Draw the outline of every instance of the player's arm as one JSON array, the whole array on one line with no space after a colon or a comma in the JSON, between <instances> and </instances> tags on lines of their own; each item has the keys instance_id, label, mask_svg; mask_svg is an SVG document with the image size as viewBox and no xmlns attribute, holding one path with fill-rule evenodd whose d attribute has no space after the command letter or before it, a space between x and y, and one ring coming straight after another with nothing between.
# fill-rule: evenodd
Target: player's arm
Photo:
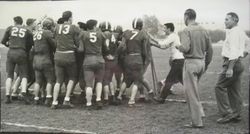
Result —
<instances>
[{"instance_id":1,"label":"player's arm","mask_svg":"<svg viewBox=\"0 0 250 134\"><path fill-rule=\"evenodd\" d=\"M79 37L79 46L77 50L79 52L84 52L84 32L82 31L79 35L78 39Z\"/></svg>"},{"instance_id":2,"label":"player's arm","mask_svg":"<svg viewBox=\"0 0 250 134\"><path fill-rule=\"evenodd\" d=\"M180 52L187 53L190 49L191 43L189 35L189 31L185 30L184 31L180 33L180 37L181 45L179 46L175 46L176 48L180 50Z\"/></svg>"},{"instance_id":3,"label":"player's arm","mask_svg":"<svg viewBox=\"0 0 250 134\"><path fill-rule=\"evenodd\" d=\"M103 34L105 33L100 33L102 34L102 37L104 41L104 43L102 47L103 55L104 57L108 55L109 53L110 55L110 48L109 50L110 40L108 39L108 35Z\"/></svg>"},{"instance_id":4,"label":"player's arm","mask_svg":"<svg viewBox=\"0 0 250 134\"><path fill-rule=\"evenodd\" d=\"M53 53L56 51L56 45L54 37L52 32L48 32L47 35L47 41Z\"/></svg>"},{"instance_id":5,"label":"player's arm","mask_svg":"<svg viewBox=\"0 0 250 134\"><path fill-rule=\"evenodd\" d=\"M125 38L123 36L122 39L117 49L117 53L121 53L125 51L126 49L126 42L127 42Z\"/></svg>"},{"instance_id":6,"label":"player's arm","mask_svg":"<svg viewBox=\"0 0 250 134\"><path fill-rule=\"evenodd\" d=\"M11 27L8 27L6 30L1 42L1 43L7 47L9 47L8 40L9 42L10 33Z\"/></svg>"},{"instance_id":7,"label":"player's arm","mask_svg":"<svg viewBox=\"0 0 250 134\"><path fill-rule=\"evenodd\" d=\"M162 49L166 49L170 47L171 47L171 46L175 40L173 36L171 36L167 37L167 38L163 40L159 40L155 39L155 40L157 44L155 45Z\"/></svg>"},{"instance_id":8,"label":"player's arm","mask_svg":"<svg viewBox=\"0 0 250 134\"><path fill-rule=\"evenodd\" d=\"M105 57L107 52L106 51L106 44L107 46L106 42L106 38L104 34L102 33L101 32L101 36L102 50L102 55L104 59Z\"/></svg>"},{"instance_id":9,"label":"player's arm","mask_svg":"<svg viewBox=\"0 0 250 134\"><path fill-rule=\"evenodd\" d=\"M34 44L33 37L33 35L31 31L27 30L27 47L26 47L28 52L29 52Z\"/></svg>"},{"instance_id":10,"label":"player's arm","mask_svg":"<svg viewBox=\"0 0 250 134\"><path fill-rule=\"evenodd\" d=\"M210 37L208 33L207 33L206 37L207 35L206 42L206 46L205 61L205 70L207 70L208 66L212 60L213 52L212 46L212 42Z\"/></svg>"},{"instance_id":11,"label":"player's arm","mask_svg":"<svg viewBox=\"0 0 250 134\"><path fill-rule=\"evenodd\" d=\"M73 35L74 41L74 43L76 47L79 47L79 45L80 41L79 43L80 39L79 36L81 31L80 28L79 28L74 25L73 24L74 33L74 37Z\"/></svg>"},{"instance_id":12,"label":"player's arm","mask_svg":"<svg viewBox=\"0 0 250 134\"><path fill-rule=\"evenodd\" d=\"M142 46L143 47L142 52L142 54L144 65L147 65L150 61L150 55L148 46L150 45L149 42L149 37L145 34Z\"/></svg>"}]
</instances>

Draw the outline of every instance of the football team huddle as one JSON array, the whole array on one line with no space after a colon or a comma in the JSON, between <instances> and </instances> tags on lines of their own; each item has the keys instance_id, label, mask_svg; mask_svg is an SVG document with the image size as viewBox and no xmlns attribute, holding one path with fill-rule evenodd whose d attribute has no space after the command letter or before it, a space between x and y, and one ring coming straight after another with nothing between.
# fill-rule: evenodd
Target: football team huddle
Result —
<instances>
[{"instance_id":1,"label":"football team huddle","mask_svg":"<svg viewBox=\"0 0 250 134\"><path fill-rule=\"evenodd\" d=\"M151 62L150 37L147 32L143 29L143 20L140 18L135 18L132 22L133 30L128 30L124 31L120 25L112 29L110 23L106 21L100 23L97 27L97 20L91 19L83 23L78 21L78 26L72 24L72 11L66 11L62 13L62 17L55 23L52 18L45 17L38 21L34 19L27 19L26 26L24 26L22 17L18 16L14 17L14 25L7 28L1 43L9 48L7 56L6 67L7 74L6 85L6 103L8 104L15 100L21 96L21 100L27 104L34 103L35 105L44 104L53 109L62 108L73 108L72 99L73 92L78 82L84 96L87 109L100 109L108 104L113 105L119 105L126 96L124 95L126 88L131 88L128 106L134 106L137 92L139 90L143 100L145 95L153 99L154 93L148 82L143 76L146 71L148 66ZM61 105L59 101L62 85L65 85L66 93ZM34 97L31 102L30 93L28 89L32 84L34 88L33 93ZM115 75L115 84L112 79ZM21 90L18 96L18 88Z\"/></svg>"}]
</instances>

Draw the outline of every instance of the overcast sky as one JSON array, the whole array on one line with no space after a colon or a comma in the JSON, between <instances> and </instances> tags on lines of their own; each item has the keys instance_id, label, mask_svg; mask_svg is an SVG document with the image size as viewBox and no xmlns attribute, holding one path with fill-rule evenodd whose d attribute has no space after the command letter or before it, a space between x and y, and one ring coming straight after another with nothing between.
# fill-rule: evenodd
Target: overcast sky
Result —
<instances>
[{"instance_id":1,"label":"overcast sky","mask_svg":"<svg viewBox=\"0 0 250 134\"><path fill-rule=\"evenodd\" d=\"M210 23L214 22L218 26L223 28L224 24L224 20L226 13L233 11L239 15L240 20L239 24L245 29L250 29L250 0L83 0L81 1L56 1L24 2L15 2L1 1L0 4L0 28L5 28L13 24L13 17L18 15L22 16L25 20L30 17L38 19L42 16L46 14L50 16L56 20L60 17L63 11L67 10L71 10L73 13L73 20L75 24L79 21L83 21L84 22L89 19L96 19L100 21L106 20L111 22L111 24L115 25L120 24L126 28L130 28L133 17L139 17L143 15L155 15L160 21L162 23L173 21L176 22L183 22L183 14L186 9L191 8L195 9L197 13L197 22L206 22Z\"/></svg>"}]
</instances>

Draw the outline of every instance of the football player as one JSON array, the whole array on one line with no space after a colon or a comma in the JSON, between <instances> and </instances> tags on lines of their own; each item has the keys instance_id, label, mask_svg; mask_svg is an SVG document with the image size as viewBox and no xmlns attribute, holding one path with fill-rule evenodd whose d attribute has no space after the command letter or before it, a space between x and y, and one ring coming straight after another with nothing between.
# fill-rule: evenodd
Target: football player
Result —
<instances>
[{"instance_id":1,"label":"football player","mask_svg":"<svg viewBox=\"0 0 250 134\"><path fill-rule=\"evenodd\" d=\"M18 16L17 16L15 17L14 18L14 26L12 26L8 27L5 33L1 43L5 45L5 46L10 48L9 49L7 56L6 69L7 69L6 90L6 104L11 103L10 94L11 85L14 73L15 66L18 65L21 81L21 93L24 98L25 103L27 104L30 102L26 93L27 88L28 70L28 65L27 60L28 62L28 57L27 53L30 49L33 44L33 39L32 34L26 27L22 25L23 21L22 17Z\"/></svg>"},{"instance_id":2,"label":"football player","mask_svg":"<svg viewBox=\"0 0 250 134\"><path fill-rule=\"evenodd\" d=\"M117 105L115 95L114 97L115 93L114 85L112 81L112 78L115 72L118 72L117 53L117 41L118 33L111 32L111 24L108 22L101 22L99 28L101 29L104 34L106 41L105 40L105 45L103 49L103 55L105 62L105 71L103 83L104 91L104 104L108 104L109 96L109 92L111 95L110 100L110 104L113 105Z\"/></svg>"},{"instance_id":3,"label":"football player","mask_svg":"<svg viewBox=\"0 0 250 134\"><path fill-rule=\"evenodd\" d=\"M137 18L132 21L133 30L128 30L124 32L122 41L120 49L121 48L126 49L127 56L126 54L125 59L124 65L125 67L125 72L124 79L125 83L122 84L121 89L119 93L118 98L120 100L122 99L121 96L126 88L127 87L128 87L133 83L130 100L128 101L129 106L134 106L135 102L135 97L138 89L138 85L143 82L143 74L145 69L146 61L145 59L148 59L148 54L147 47L149 42L149 38L146 32L142 30L143 26L143 22L141 18Z\"/></svg>"},{"instance_id":4,"label":"football player","mask_svg":"<svg viewBox=\"0 0 250 134\"><path fill-rule=\"evenodd\" d=\"M33 84L35 79L34 75L34 71L32 66L33 58L33 52L32 48L26 48L28 49L26 50L30 50L29 52L27 51L28 55L28 80L27 89ZM15 80L14 84L12 88L13 90L11 95L12 99L12 100L16 100L17 99L17 95L18 91L21 81L20 77L18 72L19 72L18 66L16 66L15 69L14 74L18 75L17 76L17 78ZM26 21L26 27L33 35L33 31L34 31L36 27L36 22L35 24L36 19L30 18L29 17ZM29 93L28 91L30 90L27 90L27 93ZM20 93L19 96L22 96ZM31 47L31 45L27 45L29 46Z\"/></svg>"},{"instance_id":5,"label":"football player","mask_svg":"<svg viewBox=\"0 0 250 134\"><path fill-rule=\"evenodd\" d=\"M35 96L34 98L35 104L39 104L39 98L38 93L39 95L39 90L43 83L43 79L44 77L47 83L46 86L46 98L45 105L50 106L50 105L52 101L52 88L54 84L55 78L54 67L54 63L52 58L56 48L54 38L52 31L53 23L51 20L47 19L42 23L42 29L36 31L33 37L34 43L34 54L33 65L35 72L35 77L34 92Z\"/></svg>"},{"instance_id":6,"label":"football player","mask_svg":"<svg viewBox=\"0 0 250 134\"><path fill-rule=\"evenodd\" d=\"M95 87L96 91L96 109L101 109L103 104L102 104L101 100L102 88L102 84L104 72L103 48L105 44L105 38L103 34L100 30L97 29L96 24L97 26L97 21L92 19L87 21L87 31L82 31L80 37L80 44L79 48L83 48L84 49L85 57L83 64L84 76L86 84L86 88L85 89L86 93L86 97L87 103L86 102L87 109L92 109L92 101L91 103L93 92L93 84L95 79L96 85Z\"/></svg>"},{"instance_id":7,"label":"football player","mask_svg":"<svg viewBox=\"0 0 250 134\"><path fill-rule=\"evenodd\" d=\"M118 53L117 51L116 57L117 55L116 59L117 57L117 66L115 72L115 78L117 83L116 86L115 97L117 97L119 93L122 80L122 75L124 71L124 62L125 52L122 52ZM122 27L118 25L118 26L115 27L113 33L117 34L117 39L116 44L117 48L118 48L121 42L123 33L123 29Z\"/></svg>"},{"instance_id":8,"label":"football player","mask_svg":"<svg viewBox=\"0 0 250 134\"><path fill-rule=\"evenodd\" d=\"M72 91L77 78L77 67L75 53L79 44L79 40L78 38L80 31L80 30L77 26L73 25L72 24L72 12L70 11L67 11L63 12L62 16L64 23L60 24L55 27L55 33L56 45L57 45L54 59L55 61L56 82L54 89L53 96L53 100L51 108L54 109L58 108L58 97L61 86L64 80L65 74L68 76L69 80L67 84L67 89L63 104L64 108L70 108L74 107L70 102L70 95Z\"/></svg>"}]
</instances>

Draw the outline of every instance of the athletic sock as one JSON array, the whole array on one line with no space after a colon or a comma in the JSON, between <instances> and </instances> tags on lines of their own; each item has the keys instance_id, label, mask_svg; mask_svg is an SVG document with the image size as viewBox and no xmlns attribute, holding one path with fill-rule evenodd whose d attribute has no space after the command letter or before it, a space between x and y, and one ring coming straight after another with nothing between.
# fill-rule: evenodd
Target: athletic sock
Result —
<instances>
[{"instance_id":1,"label":"athletic sock","mask_svg":"<svg viewBox=\"0 0 250 134\"><path fill-rule=\"evenodd\" d=\"M92 98L93 92L91 87L87 87L86 90L86 97L87 103L86 104L87 106L91 106L92 104L91 99L92 101Z\"/></svg>"},{"instance_id":2,"label":"athletic sock","mask_svg":"<svg viewBox=\"0 0 250 134\"><path fill-rule=\"evenodd\" d=\"M58 101L54 101L53 100L52 105L58 105Z\"/></svg>"},{"instance_id":3,"label":"athletic sock","mask_svg":"<svg viewBox=\"0 0 250 134\"><path fill-rule=\"evenodd\" d=\"M66 97L65 96L64 101L70 101L70 97Z\"/></svg>"},{"instance_id":4,"label":"athletic sock","mask_svg":"<svg viewBox=\"0 0 250 134\"><path fill-rule=\"evenodd\" d=\"M46 98L52 98L52 95L47 95Z\"/></svg>"}]
</instances>

